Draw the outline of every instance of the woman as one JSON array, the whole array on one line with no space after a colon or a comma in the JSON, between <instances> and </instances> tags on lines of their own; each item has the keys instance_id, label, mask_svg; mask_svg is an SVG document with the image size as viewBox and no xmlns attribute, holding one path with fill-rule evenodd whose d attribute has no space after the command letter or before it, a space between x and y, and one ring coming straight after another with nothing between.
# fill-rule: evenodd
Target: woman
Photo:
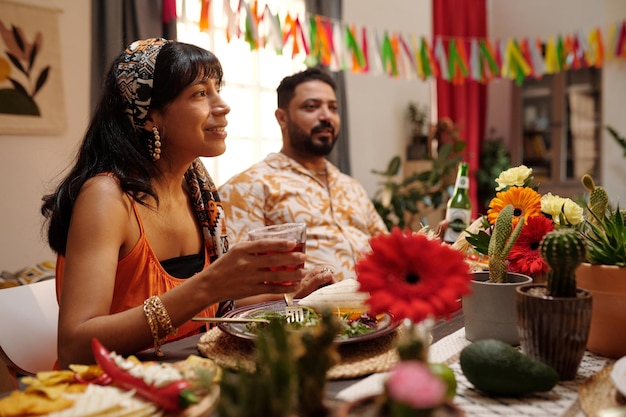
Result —
<instances>
[{"instance_id":1,"label":"woman","mask_svg":"<svg viewBox=\"0 0 626 417\"><path fill-rule=\"evenodd\" d=\"M73 167L54 193L44 197L42 212L48 223L48 243L58 255L56 279L60 310L58 336L59 365L64 368L73 363L92 363L91 340L95 337L111 350L127 356L153 345L157 355L162 341L196 334L203 325L189 320L195 316L215 316L232 307L232 300L262 293L277 294L297 290L305 272L301 269L270 272L268 267L301 265L304 261L304 254L287 252L295 247L296 241L258 241L241 243L228 250L223 210L216 189L198 157L216 157L225 151L226 117L230 109L220 96L223 69L214 54L196 46L162 39L148 39L134 42L119 57L108 71L102 97L83 140ZM256 256L267 251L280 253Z\"/></svg>"}]
</instances>

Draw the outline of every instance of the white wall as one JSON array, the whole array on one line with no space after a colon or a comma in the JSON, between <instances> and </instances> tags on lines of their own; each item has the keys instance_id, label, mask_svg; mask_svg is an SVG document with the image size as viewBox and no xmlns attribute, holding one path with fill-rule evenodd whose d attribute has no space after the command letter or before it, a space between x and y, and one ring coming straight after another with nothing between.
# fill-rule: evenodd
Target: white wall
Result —
<instances>
[{"instance_id":1,"label":"white wall","mask_svg":"<svg viewBox=\"0 0 626 417\"><path fill-rule=\"evenodd\" d=\"M363 184L370 195L374 194L380 177L370 173L372 169L383 171L393 156L400 155L404 158L410 134L406 120L408 102L415 102L422 105L428 105L430 100L431 81L395 79L386 75L360 74L346 73L346 81L349 109L348 119L349 127L352 175ZM379 0L343 0L343 21L357 25L362 25L382 31L386 30L430 38L432 31L431 0L387 0L383 2Z\"/></svg>"},{"instance_id":2,"label":"white wall","mask_svg":"<svg viewBox=\"0 0 626 417\"><path fill-rule=\"evenodd\" d=\"M40 213L41 199L44 193L48 192L54 180L70 161L76 146L88 123L90 63L90 1L82 0L19 0L20 3L35 4L60 9L59 19L62 66L66 112L66 131L60 136L0 136L0 217L0 271L5 270L12 271L45 259L55 259L42 236L42 217ZM26 32L30 40L34 34Z\"/></svg>"},{"instance_id":3,"label":"white wall","mask_svg":"<svg viewBox=\"0 0 626 417\"><path fill-rule=\"evenodd\" d=\"M625 137L626 135L626 109L625 105L626 95L626 62L622 60L609 63L603 68L603 99L602 103L603 119L603 124L612 126ZM608 192L613 204L619 204L621 208L626 208L626 158L622 149L610 135L605 132L603 137L602 148L602 182ZM622 19L626 17L626 2L622 0L605 0L606 6L603 12L602 21L606 27L617 19Z\"/></svg>"}]
</instances>

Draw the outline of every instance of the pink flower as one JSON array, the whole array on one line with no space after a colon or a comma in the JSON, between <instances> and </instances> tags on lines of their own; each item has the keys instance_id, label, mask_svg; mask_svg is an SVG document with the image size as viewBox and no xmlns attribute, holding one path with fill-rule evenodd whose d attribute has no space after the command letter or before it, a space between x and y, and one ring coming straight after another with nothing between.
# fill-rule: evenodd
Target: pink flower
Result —
<instances>
[{"instance_id":1,"label":"pink flower","mask_svg":"<svg viewBox=\"0 0 626 417\"><path fill-rule=\"evenodd\" d=\"M446 387L445 383L438 377L433 374L425 363L416 361L402 361L394 368L386 382L386 387L390 400L397 402L402 403L415 409L430 409L438 406L445 401Z\"/></svg>"}]
</instances>

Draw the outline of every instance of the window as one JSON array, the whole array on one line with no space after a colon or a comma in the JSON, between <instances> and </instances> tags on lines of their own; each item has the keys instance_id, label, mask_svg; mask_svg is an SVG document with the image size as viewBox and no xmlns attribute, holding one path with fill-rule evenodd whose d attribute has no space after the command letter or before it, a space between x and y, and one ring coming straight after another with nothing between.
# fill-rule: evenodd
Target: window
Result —
<instances>
[{"instance_id":1,"label":"window","mask_svg":"<svg viewBox=\"0 0 626 417\"><path fill-rule=\"evenodd\" d=\"M283 77L305 68L303 57L292 58L286 47L284 55L278 55L273 50L260 48L251 52L250 45L242 38L233 38L227 42L227 18L223 6L230 1L231 10L236 10L240 0L210 1L210 26L208 31L200 33L199 26L201 0L178 0L178 41L195 44L211 51L219 58L224 70L224 87L221 95L232 108L228 117L228 137L226 141L227 149L224 154L216 158L202 158L218 187L232 176L264 158L268 153L280 150L282 143L280 129L274 117L276 106L276 88ZM291 16L304 16L305 11L304 0L262 0L257 2L259 12L263 11L267 4L272 13L284 18L288 11Z\"/></svg>"}]
</instances>

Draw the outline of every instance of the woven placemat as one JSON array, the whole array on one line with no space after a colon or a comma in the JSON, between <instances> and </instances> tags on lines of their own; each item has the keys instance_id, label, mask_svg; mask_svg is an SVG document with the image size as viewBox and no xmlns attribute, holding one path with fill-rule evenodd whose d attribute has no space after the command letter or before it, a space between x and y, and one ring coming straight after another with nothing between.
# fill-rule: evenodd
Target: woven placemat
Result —
<instances>
[{"instance_id":1,"label":"woven placemat","mask_svg":"<svg viewBox=\"0 0 626 417\"><path fill-rule=\"evenodd\" d=\"M610 375L613 365L610 365L588 378L578 389L579 395L579 399L581 406L587 417L594 417L598 416L601 410L607 409L615 407L626 406L626 399L616 389L610 377Z\"/></svg>"},{"instance_id":2,"label":"woven placemat","mask_svg":"<svg viewBox=\"0 0 626 417\"><path fill-rule=\"evenodd\" d=\"M326 377L331 380L347 379L365 376L374 373L388 371L398 360L395 343L400 329L372 340L339 345L338 349L341 359L339 363L330 368ZM255 367L253 360L254 350L254 342L235 337L216 327L202 335L198 343L198 350L203 356L213 359L219 365L227 369L253 371Z\"/></svg>"}]
</instances>

